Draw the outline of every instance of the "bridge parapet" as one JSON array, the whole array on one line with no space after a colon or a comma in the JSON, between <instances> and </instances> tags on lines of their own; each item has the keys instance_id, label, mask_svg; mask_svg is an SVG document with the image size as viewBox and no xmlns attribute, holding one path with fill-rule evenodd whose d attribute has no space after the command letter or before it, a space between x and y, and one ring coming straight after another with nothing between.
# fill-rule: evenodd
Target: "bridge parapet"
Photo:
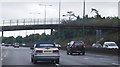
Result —
<instances>
[{"instance_id":1,"label":"bridge parapet","mask_svg":"<svg viewBox=\"0 0 120 67\"><path fill-rule=\"evenodd\" d=\"M4 23L0 24L0 26L12 26L25 25L32 25L45 24L59 24L59 18L50 18L46 19L46 23L44 19L40 18L33 19L29 18L27 19L23 19L9 20L3 20L3 22Z\"/></svg>"}]
</instances>

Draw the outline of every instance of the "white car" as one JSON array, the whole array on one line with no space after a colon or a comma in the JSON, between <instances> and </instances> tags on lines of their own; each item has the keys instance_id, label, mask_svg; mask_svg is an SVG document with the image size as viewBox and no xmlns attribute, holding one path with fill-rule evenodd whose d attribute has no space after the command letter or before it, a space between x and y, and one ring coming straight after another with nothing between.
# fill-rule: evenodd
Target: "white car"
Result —
<instances>
[{"instance_id":1,"label":"white car","mask_svg":"<svg viewBox=\"0 0 120 67\"><path fill-rule=\"evenodd\" d=\"M38 63L36 62L40 60L41 61L51 61L56 63L59 64L59 60L60 56L59 54L59 50L55 45L54 43L48 42L39 42L35 44L34 47L30 48L32 49L31 58L31 62L35 63L33 64Z\"/></svg>"},{"instance_id":2,"label":"white car","mask_svg":"<svg viewBox=\"0 0 120 67\"><path fill-rule=\"evenodd\" d=\"M19 48L19 43L14 43L13 47L18 48Z\"/></svg>"},{"instance_id":3,"label":"white car","mask_svg":"<svg viewBox=\"0 0 120 67\"><path fill-rule=\"evenodd\" d=\"M120 49L119 48L115 42L104 42L103 47L103 48L107 48L112 49L112 48L116 49Z\"/></svg>"}]
</instances>

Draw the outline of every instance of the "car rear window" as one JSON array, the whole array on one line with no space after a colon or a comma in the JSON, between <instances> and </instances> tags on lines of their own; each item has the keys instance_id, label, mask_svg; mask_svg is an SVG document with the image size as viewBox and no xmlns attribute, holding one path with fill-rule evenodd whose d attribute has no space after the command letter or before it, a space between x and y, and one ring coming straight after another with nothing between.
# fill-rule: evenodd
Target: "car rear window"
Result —
<instances>
[{"instance_id":1,"label":"car rear window","mask_svg":"<svg viewBox=\"0 0 120 67\"><path fill-rule=\"evenodd\" d=\"M53 44L37 44L36 46L37 48L44 47L55 47L55 45Z\"/></svg>"},{"instance_id":2,"label":"car rear window","mask_svg":"<svg viewBox=\"0 0 120 67\"><path fill-rule=\"evenodd\" d=\"M75 46L83 45L83 42L75 42Z\"/></svg>"},{"instance_id":3,"label":"car rear window","mask_svg":"<svg viewBox=\"0 0 120 67\"><path fill-rule=\"evenodd\" d=\"M117 45L113 43L111 43L107 45L111 46L115 46Z\"/></svg>"}]
</instances>

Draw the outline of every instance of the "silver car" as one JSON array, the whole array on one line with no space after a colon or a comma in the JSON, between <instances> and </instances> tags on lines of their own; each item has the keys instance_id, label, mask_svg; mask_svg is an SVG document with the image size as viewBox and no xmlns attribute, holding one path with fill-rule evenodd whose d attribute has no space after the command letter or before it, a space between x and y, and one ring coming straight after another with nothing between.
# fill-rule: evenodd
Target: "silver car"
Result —
<instances>
[{"instance_id":1,"label":"silver car","mask_svg":"<svg viewBox=\"0 0 120 67\"><path fill-rule=\"evenodd\" d=\"M54 43L46 42L41 42L37 43L33 46L35 47L30 48L32 49L31 58L31 62L35 63L34 64L38 62L36 61L52 61L58 64L59 64L59 60L60 56L59 54L59 50L55 45Z\"/></svg>"},{"instance_id":2,"label":"silver car","mask_svg":"<svg viewBox=\"0 0 120 67\"><path fill-rule=\"evenodd\" d=\"M92 46L92 48L102 48L102 45L99 43L93 43Z\"/></svg>"}]
</instances>

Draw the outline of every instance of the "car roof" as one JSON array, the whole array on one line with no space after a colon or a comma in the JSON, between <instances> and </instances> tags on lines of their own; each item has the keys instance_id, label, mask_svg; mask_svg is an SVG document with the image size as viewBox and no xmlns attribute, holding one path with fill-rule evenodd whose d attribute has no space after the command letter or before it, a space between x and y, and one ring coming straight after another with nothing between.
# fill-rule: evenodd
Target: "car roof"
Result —
<instances>
[{"instance_id":1,"label":"car roof","mask_svg":"<svg viewBox=\"0 0 120 67\"><path fill-rule=\"evenodd\" d=\"M105 44L108 43L116 43L114 42L104 42Z\"/></svg>"},{"instance_id":2,"label":"car roof","mask_svg":"<svg viewBox=\"0 0 120 67\"><path fill-rule=\"evenodd\" d=\"M36 44L54 44L54 42L50 41L40 41L36 42Z\"/></svg>"},{"instance_id":3,"label":"car roof","mask_svg":"<svg viewBox=\"0 0 120 67\"><path fill-rule=\"evenodd\" d=\"M75 42L84 42L82 41L72 41Z\"/></svg>"}]
</instances>

